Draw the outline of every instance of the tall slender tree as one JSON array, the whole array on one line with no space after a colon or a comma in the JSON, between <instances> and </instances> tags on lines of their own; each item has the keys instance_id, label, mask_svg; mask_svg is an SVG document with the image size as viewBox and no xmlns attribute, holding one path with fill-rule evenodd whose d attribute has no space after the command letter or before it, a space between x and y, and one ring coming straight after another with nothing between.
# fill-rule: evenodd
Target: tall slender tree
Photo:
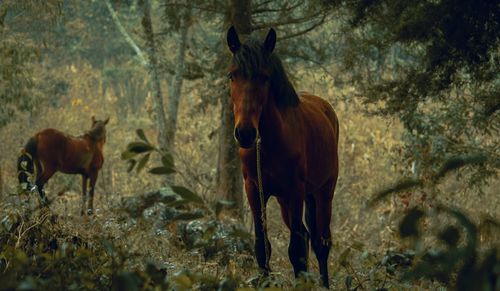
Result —
<instances>
[{"instance_id":1,"label":"tall slender tree","mask_svg":"<svg viewBox=\"0 0 500 291\"><path fill-rule=\"evenodd\" d=\"M219 197L233 201L238 209L242 209L243 201L243 195L242 178L240 172L240 166L239 159L237 155L237 148L233 138L234 124L234 118L231 105L231 101L228 94L224 94L221 99L221 122L219 140L218 167L218 188L217 192ZM251 6L251 0L237 1L239 0L230 0L228 10L229 16L225 22L224 29L229 26L230 23L234 25L243 39L249 36L252 31ZM227 54L219 54L225 60L228 58ZM224 91L227 93L227 87ZM225 61L221 61L224 65Z\"/></svg>"},{"instance_id":2,"label":"tall slender tree","mask_svg":"<svg viewBox=\"0 0 500 291\"><path fill-rule=\"evenodd\" d=\"M151 4L149 0L140 0L139 3L142 9L143 16L141 22L145 36L147 48L147 52L149 61L149 68L153 90L153 97L156 117L158 130L158 143L161 149L165 150L169 149L169 139L167 131L167 120L164 107L163 94L160 79L160 73L158 59L158 52L157 43L153 29L151 14Z\"/></svg>"},{"instance_id":3,"label":"tall slender tree","mask_svg":"<svg viewBox=\"0 0 500 291\"><path fill-rule=\"evenodd\" d=\"M191 9L188 7L177 10L179 19L177 28L178 34L177 49L174 63L175 68L170 78L169 85L168 111L167 120L167 133L169 138L168 145L168 149L171 153L175 152L174 144L175 142L175 136L177 127L179 103L181 99L184 76L186 68L186 53L188 45L188 32L191 25Z\"/></svg>"}]
</instances>

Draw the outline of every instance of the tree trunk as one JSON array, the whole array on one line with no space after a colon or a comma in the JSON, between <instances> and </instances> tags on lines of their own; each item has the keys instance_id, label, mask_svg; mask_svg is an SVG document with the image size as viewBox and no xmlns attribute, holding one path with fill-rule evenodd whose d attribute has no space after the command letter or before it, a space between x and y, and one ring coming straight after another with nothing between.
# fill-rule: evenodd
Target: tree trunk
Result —
<instances>
[{"instance_id":1,"label":"tree trunk","mask_svg":"<svg viewBox=\"0 0 500 291\"><path fill-rule=\"evenodd\" d=\"M1 165L0 166L0 198L2 198L3 194L3 175Z\"/></svg>"},{"instance_id":2,"label":"tree trunk","mask_svg":"<svg viewBox=\"0 0 500 291\"><path fill-rule=\"evenodd\" d=\"M150 2L147 0L140 1L143 12L142 25L145 35L149 65L149 72L151 76L151 80L153 89L153 94L154 108L156 116L156 121L158 129L158 144L160 149L164 150L168 149L168 138L166 128L166 117L163 102L163 98L158 67L157 49L156 46L151 18L150 8Z\"/></svg>"},{"instance_id":3,"label":"tree trunk","mask_svg":"<svg viewBox=\"0 0 500 291\"><path fill-rule=\"evenodd\" d=\"M168 110L169 110L167 127L167 131L169 138L168 149L171 154L175 152L174 144L177 125L178 109L182 92L183 76L185 69L185 56L187 45L187 36L190 24L191 14L191 10L187 8L183 11L183 15L180 18L179 40L175 62L176 65L169 92Z\"/></svg>"},{"instance_id":4,"label":"tree trunk","mask_svg":"<svg viewBox=\"0 0 500 291\"><path fill-rule=\"evenodd\" d=\"M221 123L219 141L218 166L218 189L217 193L219 198L234 201L237 209L240 216L242 216L243 200L243 187L238 150L233 138L234 124L234 116L232 110L231 101L228 93L222 95L221 103L222 107L221 114ZM252 32L251 21L251 0L229 0L229 17L228 21L235 26L241 38L244 39ZM227 59L221 63L228 65L228 54L221 54L221 57ZM224 32L230 26L225 23Z\"/></svg>"},{"instance_id":5,"label":"tree trunk","mask_svg":"<svg viewBox=\"0 0 500 291\"><path fill-rule=\"evenodd\" d=\"M2 3L2 1L0 1L0 33L4 31L5 23L5 19L8 11L8 7L7 3Z\"/></svg>"}]
</instances>

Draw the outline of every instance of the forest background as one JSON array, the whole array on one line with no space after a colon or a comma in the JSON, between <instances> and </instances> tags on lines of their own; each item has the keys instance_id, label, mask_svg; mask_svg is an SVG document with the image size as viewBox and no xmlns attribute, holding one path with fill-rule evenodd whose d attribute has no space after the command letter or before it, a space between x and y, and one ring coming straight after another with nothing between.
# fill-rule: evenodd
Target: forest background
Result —
<instances>
[{"instance_id":1,"label":"forest background","mask_svg":"<svg viewBox=\"0 0 500 291\"><path fill-rule=\"evenodd\" d=\"M297 89L309 91L327 99L337 111L340 122L340 173L333 206L333 250L330 258L332 283L336 289L431 288L468 286L461 271L471 269L485 282L498 275L499 216L498 171L500 165L499 128L499 8L495 1L253 1L140 1L4 0L0 2L0 188L2 242L0 270L13 286L65 285L63 277L49 272L54 266L43 268L32 260L35 254L51 254L47 262L61 262L64 242L78 245L70 258L82 258L74 267L80 270L77 287L106 289L126 282L145 288L166 284L170 286L256 286L252 280L257 274L251 247L242 252L235 241L251 242L252 219L244 196L235 145L226 74L230 57L224 35L232 23L243 37L264 35L271 26L278 31L277 51ZM76 136L89 129L91 116L110 119L104 152L105 160L96 188L95 216L79 217L80 177L58 174L47 184L52 213L25 210L36 206L36 198L27 206L20 202L27 198L18 194L16 161L21 147L36 132L49 126ZM142 129L151 143L170 154L176 171L162 176L129 169L131 163L124 160L127 144L137 140L136 129ZM295 284L287 256L288 234L281 220L276 202L271 199L269 228L273 251L271 263L276 272L266 284L289 288ZM170 213L173 207L161 199L173 193L165 185L181 185L204 202L180 205L181 216ZM153 153L136 160L148 169L160 165L161 156ZM437 253L434 271L423 271L426 257ZM194 244L188 233L198 226L205 235ZM226 227L239 229L229 235L234 241L217 236ZM311 258L311 281L315 282L317 267ZM225 251L237 248L232 258L220 259ZM469 263L470 251L473 246L474 262ZM233 245L220 245L227 239ZM83 248L91 253L75 252Z\"/></svg>"}]
</instances>

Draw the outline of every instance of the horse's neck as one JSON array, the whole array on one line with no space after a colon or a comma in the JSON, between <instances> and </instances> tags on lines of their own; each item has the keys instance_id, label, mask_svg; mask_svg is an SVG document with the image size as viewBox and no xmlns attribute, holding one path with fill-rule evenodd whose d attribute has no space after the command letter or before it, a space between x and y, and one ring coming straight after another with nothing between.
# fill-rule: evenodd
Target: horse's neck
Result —
<instances>
[{"instance_id":1,"label":"horse's neck","mask_svg":"<svg viewBox=\"0 0 500 291\"><path fill-rule=\"evenodd\" d=\"M97 148L101 149L102 147L102 141L96 140L88 133L85 133L82 137L89 145L92 149Z\"/></svg>"},{"instance_id":2,"label":"horse's neck","mask_svg":"<svg viewBox=\"0 0 500 291\"><path fill-rule=\"evenodd\" d=\"M284 140L283 136L282 136L284 124L283 113L277 107L274 103L274 100L269 102L273 102L264 108L261 115L259 130L259 133L261 137L263 146L266 147L280 147Z\"/></svg>"}]
</instances>

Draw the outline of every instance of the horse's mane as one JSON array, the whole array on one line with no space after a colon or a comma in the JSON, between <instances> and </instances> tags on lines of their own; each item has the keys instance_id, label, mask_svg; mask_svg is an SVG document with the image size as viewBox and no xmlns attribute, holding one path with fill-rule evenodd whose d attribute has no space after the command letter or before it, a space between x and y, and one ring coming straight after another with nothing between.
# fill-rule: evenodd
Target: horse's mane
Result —
<instances>
[{"instance_id":1,"label":"horse's mane","mask_svg":"<svg viewBox=\"0 0 500 291\"><path fill-rule=\"evenodd\" d=\"M105 128L104 124L98 122L95 126L85 133L85 135L88 135L94 141L99 141L105 138Z\"/></svg>"},{"instance_id":2,"label":"horse's mane","mask_svg":"<svg viewBox=\"0 0 500 291\"><path fill-rule=\"evenodd\" d=\"M276 53L267 53L260 42L254 38L250 38L247 42L243 44L233 56L233 63L238 69L241 74L246 78L254 78L264 70L269 70L270 74L270 92L275 99L276 105L280 108L297 106L300 101L298 96L293 86L288 78L283 66L279 58Z\"/></svg>"}]
</instances>

